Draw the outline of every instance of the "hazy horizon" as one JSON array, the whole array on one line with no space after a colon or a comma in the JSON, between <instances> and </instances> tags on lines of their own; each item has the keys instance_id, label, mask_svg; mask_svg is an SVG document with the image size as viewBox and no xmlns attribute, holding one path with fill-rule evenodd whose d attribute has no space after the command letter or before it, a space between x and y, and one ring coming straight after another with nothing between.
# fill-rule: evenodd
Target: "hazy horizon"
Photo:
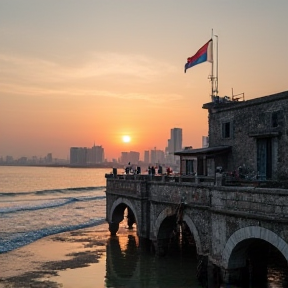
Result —
<instances>
[{"instance_id":1,"label":"hazy horizon","mask_svg":"<svg viewBox=\"0 0 288 288\"><path fill-rule=\"evenodd\" d=\"M285 30L288 25L288 0L273 1L269 0L236 1L227 0L139 1L61 0L1 0L0 7L0 156L11 155L44 155L51 152L55 158L66 159L69 147L90 147L94 144L104 147L107 159L118 158L122 151L140 151L156 149L164 150L170 137L170 129L176 127L183 128L183 146L201 147L202 136L208 135L208 113L201 106L210 101L211 86L208 77L211 72L211 64L206 62L184 71L185 61L211 38L212 28L219 40L219 95L223 96L245 92L245 100L264 96L288 90L287 73L288 59L287 55L288 37ZM123 135L131 136L131 142L122 142Z\"/></svg>"},{"instance_id":2,"label":"hazy horizon","mask_svg":"<svg viewBox=\"0 0 288 288\"><path fill-rule=\"evenodd\" d=\"M12 156L14 160L17 159L19 159L23 157L27 157L28 159L32 159L33 157L37 157L38 159L42 158L42 159L46 157L47 155L51 153L54 160L56 159L63 160L70 160L70 148L72 148L76 146L72 146L67 149L68 152L65 158L61 158L57 157L54 156L53 151L49 151L45 153L42 155L37 155L34 153L28 155L1 155L0 153L0 158L2 157L5 162L6 160L5 158L8 156L8 157ZM102 146L103 149L104 149L104 157L106 161L111 162L115 159L118 160L120 157L121 159L121 152L131 152L132 150L126 150L121 151L119 155L116 157L112 158L108 158L105 156L106 154L105 147ZM134 150L132 151L134 152L138 152L140 153L140 157L139 161L143 161L144 155L144 150L142 151L138 151ZM94 146L94 143L91 146L79 147L76 148L87 148L91 149ZM167 145L162 149L156 149L164 152L167 147ZM150 151L155 149L154 147L150 149L145 149ZM95 145L96 146L100 146L102 145Z\"/></svg>"}]
</instances>

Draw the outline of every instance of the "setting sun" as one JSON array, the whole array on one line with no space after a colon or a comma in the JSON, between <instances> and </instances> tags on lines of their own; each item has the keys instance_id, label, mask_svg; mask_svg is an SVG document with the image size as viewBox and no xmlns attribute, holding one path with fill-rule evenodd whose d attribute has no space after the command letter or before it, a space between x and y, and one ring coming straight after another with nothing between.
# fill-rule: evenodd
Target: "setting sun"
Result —
<instances>
[{"instance_id":1,"label":"setting sun","mask_svg":"<svg viewBox=\"0 0 288 288\"><path fill-rule=\"evenodd\" d=\"M122 141L125 143L127 143L131 141L131 137L127 135L126 135L122 137Z\"/></svg>"}]
</instances>

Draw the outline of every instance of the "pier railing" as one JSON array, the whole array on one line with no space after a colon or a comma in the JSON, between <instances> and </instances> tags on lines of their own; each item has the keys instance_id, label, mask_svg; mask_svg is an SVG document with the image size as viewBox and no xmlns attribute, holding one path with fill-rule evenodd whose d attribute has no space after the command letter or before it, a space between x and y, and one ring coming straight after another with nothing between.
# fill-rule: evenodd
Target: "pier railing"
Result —
<instances>
[{"instance_id":1,"label":"pier railing","mask_svg":"<svg viewBox=\"0 0 288 288\"><path fill-rule=\"evenodd\" d=\"M180 182L192 183L210 185L214 185L216 177L206 176L182 175L178 174L168 175L158 175L136 174L114 174L110 173L112 174L107 174L106 173L105 178L110 178L122 180L136 180L140 181L167 182L171 182L182 183Z\"/></svg>"},{"instance_id":2,"label":"pier railing","mask_svg":"<svg viewBox=\"0 0 288 288\"><path fill-rule=\"evenodd\" d=\"M224 174L218 173L214 176L191 175L171 174L169 175L165 174L161 175L157 174L156 175L140 174L115 174L111 173L105 175L106 178L110 178L122 180L131 180L129 181L138 180L148 182L163 182L167 183L171 182L180 183L193 183L198 185L211 186L227 186L250 187L273 188L288 189L288 180L279 180L275 179L271 180L253 179L242 179L238 178L228 177Z\"/></svg>"}]
</instances>

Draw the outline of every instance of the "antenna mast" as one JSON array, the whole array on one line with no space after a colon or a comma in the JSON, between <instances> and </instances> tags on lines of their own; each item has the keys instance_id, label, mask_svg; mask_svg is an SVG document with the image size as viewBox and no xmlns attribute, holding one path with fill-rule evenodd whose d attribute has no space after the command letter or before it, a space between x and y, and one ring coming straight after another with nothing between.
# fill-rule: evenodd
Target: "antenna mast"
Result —
<instances>
[{"instance_id":1,"label":"antenna mast","mask_svg":"<svg viewBox=\"0 0 288 288\"><path fill-rule=\"evenodd\" d=\"M218 35L215 35L216 38L217 36L216 48L217 52L217 56L216 69L216 76L215 81L216 87L214 93L215 91L215 96L218 96Z\"/></svg>"}]
</instances>

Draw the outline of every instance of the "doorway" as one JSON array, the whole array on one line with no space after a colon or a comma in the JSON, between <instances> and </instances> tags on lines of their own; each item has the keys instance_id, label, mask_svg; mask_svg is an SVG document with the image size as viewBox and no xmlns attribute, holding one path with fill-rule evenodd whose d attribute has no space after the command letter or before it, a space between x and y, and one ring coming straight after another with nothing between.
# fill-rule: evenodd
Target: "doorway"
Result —
<instances>
[{"instance_id":1,"label":"doorway","mask_svg":"<svg viewBox=\"0 0 288 288\"><path fill-rule=\"evenodd\" d=\"M258 179L261 180L271 179L272 177L272 138L261 138L257 139L257 163Z\"/></svg>"}]
</instances>

